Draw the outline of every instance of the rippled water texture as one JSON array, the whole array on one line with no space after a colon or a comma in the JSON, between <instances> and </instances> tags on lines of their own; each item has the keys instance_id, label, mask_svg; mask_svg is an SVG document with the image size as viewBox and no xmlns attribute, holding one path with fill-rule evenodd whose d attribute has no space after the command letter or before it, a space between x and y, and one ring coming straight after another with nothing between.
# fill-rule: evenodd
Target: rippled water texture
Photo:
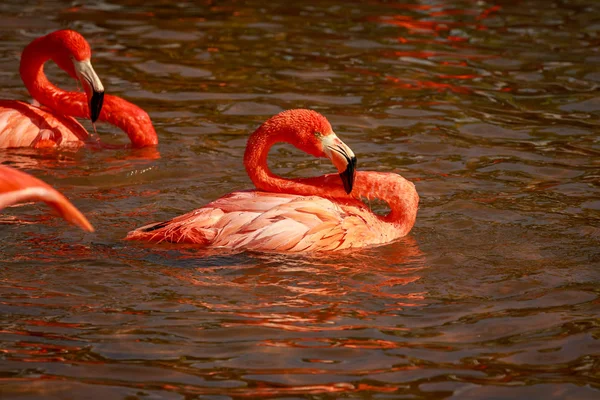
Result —
<instances>
[{"instance_id":1,"label":"rippled water texture","mask_svg":"<svg viewBox=\"0 0 600 400\"><path fill-rule=\"evenodd\" d=\"M234 398L345 399L600 398L600 196L600 94L600 5L595 1L482 1L401 3L377 1L308 1L98 2L92 7L64 1L28 2L9 0L0 4L0 98L29 99L17 73L20 50L33 38L64 26L77 29L91 41L95 68L109 92L131 100L150 112L160 137L160 157L140 150L88 148L58 151L1 150L1 162L26 170L65 192L98 229L89 235L66 225L37 203L2 211L0 230L0 393L2 397L220 399ZM298 106L321 111L357 155L361 170L394 171L414 181L422 199L416 226L408 238L383 247L324 256L288 256L244 253L207 255L174 246L153 247L121 241L133 227L182 214L230 191L252 187L240 163L248 134L273 113ZM334 172L333 166L281 145L271 153L271 167L285 176L306 176ZM97 128L104 142L125 144L126 135L101 123ZM52 65L46 70L56 84L74 89L73 81Z\"/></svg>"}]
</instances>

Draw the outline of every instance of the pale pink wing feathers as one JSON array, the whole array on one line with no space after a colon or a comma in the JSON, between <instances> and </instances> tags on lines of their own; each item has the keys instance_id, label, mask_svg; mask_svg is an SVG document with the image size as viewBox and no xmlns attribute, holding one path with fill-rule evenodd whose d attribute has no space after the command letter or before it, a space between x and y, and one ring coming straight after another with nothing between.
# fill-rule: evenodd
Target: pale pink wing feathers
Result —
<instances>
[{"instance_id":1,"label":"pale pink wing feathers","mask_svg":"<svg viewBox=\"0 0 600 400\"><path fill-rule=\"evenodd\" d=\"M321 197L295 195L254 191L232 193L210 203L204 207L166 222L152 224L136 229L128 234L127 239L136 240L198 244L207 246L260 251L294 252L336 250L385 242L384 237L377 230L378 221L368 210L353 206L341 206Z\"/></svg>"},{"instance_id":2,"label":"pale pink wing feathers","mask_svg":"<svg viewBox=\"0 0 600 400\"><path fill-rule=\"evenodd\" d=\"M30 175L12 168L0 165L0 209L18 203L34 201L43 201L53 208L61 217L87 231L93 231L93 228L84 215L60 193L42 181Z\"/></svg>"},{"instance_id":3,"label":"pale pink wing feathers","mask_svg":"<svg viewBox=\"0 0 600 400\"><path fill-rule=\"evenodd\" d=\"M84 127L71 117L61 115L47 108L41 108L19 101L0 100L0 148L27 147L49 147L71 145L77 145L87 138L88 134Z\"/></svg>"}]
</instances>

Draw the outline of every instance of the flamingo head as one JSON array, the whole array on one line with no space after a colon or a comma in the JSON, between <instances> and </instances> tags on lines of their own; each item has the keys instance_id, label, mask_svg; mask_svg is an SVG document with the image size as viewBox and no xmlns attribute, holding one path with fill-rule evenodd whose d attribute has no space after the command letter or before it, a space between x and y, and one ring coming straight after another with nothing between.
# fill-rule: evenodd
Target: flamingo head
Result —
<instances>
[{"instance_id":1,"label":"flamingo head","mask_svg":"<svg viewBox=\"0 0 600 400\"><path fill-rule=\"evenodd\" d=\"M70 30L59 30L48 35L50 44L53 48L52 59L59 67L67 72L71 76L81 82L87 97L90 116L93 123L97 120L101 112L104 96L104 88L91 63L91 50L89 44L82 35L77 32Z\"/></svg>"},{"instance_id":2,"label":"flamingo head","mask_svg":"<svg viewBox=\"0 0 600 400\"><path fill-rule=\"evenodd\" d=\"M300 109L284 111L271 119L275 119L282 133L287 136L286 140L301 150L316 157L325 157L331 160L331 161L337 169L344 186L346 193L350 194L352 190L354 181L357 162L356 156L350 148L342 141L337 136L333 130L328 120L322 115L312 110Z\"/></svg>"}]
</instances>

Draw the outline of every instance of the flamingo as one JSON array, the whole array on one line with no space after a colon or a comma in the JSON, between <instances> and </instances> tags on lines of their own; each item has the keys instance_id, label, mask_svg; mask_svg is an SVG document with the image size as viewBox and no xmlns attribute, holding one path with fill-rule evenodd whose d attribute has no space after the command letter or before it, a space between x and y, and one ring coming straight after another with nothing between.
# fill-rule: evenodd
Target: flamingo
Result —
<instances>
[{"instance_id":1,"label":"flamingo","mask_svg":"<svg viewBox=\"0 0 600 400\"><path fill-rule=\"evenodd\" d=\"M86 231L93 232L94 230L92 226L82 213L60 193L47 184L36 178L24 172L2 165L0 165L0 210L10 205L23 202L36 201L43 201L57 211L59 215L67 221L81 228Z\"/></svg>"},{"instance_id":2,"label":"flamingo","mask_svg":"<svg viewBox=\"0 0 600 400\"><path fill-rule=\"evenodd\" d=\"M104 88L90 61L91 51L89 44L80 33L71 30L59 30L33 40L23 51L20 64L20 75L30 94L43 106L39 107L21 101L7 100L0 100L0 148L25 147L52 147L70 145L80 145L90 136L85 128L72 117L90 118L93 124L98 120L110 123L125 131L129 137L133 147L153 146L157 144L157 136L148 114L140 108L122 98L104 94ZM44 63L52 59L58 66L82 84L85 93L64 91L52 84L45 75L43 69Z\"/></svg>"},{"instance_id":3,"label":"flamingo","mask_svg":"<svg viewBox=\"0 0 600 400\"><path fill-rule=\"evenodd\" d=\"M339 250L387 243L404 236L410 231L416 219L419 197L413 183L395 173L356 171L356 158L352 150L337 137L326 118L313 110L298 109L285 111L268 119L249 138L244 157L246 171L257 189L230 193L196 210L164 222L152 223L129 232L125 239L153 242L187 243L210 248L291 253ZM340 173L308 178L287 179L276 175L268 169L267 156L270 148L277 142L286 142L313 156L329 158ZM388 203L391 211L385 217L374 214L359 198L379 199Z\"/></svg>"}]
</instances>

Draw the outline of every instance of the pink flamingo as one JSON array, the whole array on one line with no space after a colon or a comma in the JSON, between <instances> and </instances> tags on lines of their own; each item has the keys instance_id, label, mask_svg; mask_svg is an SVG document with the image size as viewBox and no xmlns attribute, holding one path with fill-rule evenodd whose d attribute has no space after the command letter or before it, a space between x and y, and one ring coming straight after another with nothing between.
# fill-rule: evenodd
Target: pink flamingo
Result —
<instances>
[{"instance_id":1,"label":"pink flamingo","mask_svg":"<svg viewBox=\"0 0 600 400\"><path fill-rule=\"evenodd\" d=\"M391 173L355 171L356 159L353 152L335 134L326 118L314 111L301 109L285 111L269 119L250 136L244 157L246 171L258 190L242 191L230 193L194 211L167 221L144 226L128 233L126 239L159 242L189 243L208 247L258 251L297 252L339 250L387 243L407 234L415 223L419 197L413 184L397 174ZM329 158L338 170L340 179L334 174L308 178L285 179L272 173L267 166L267 156L272 144L286 142L313 156ZM387 202L391 210L387 216L376 215L361 201L361 197L371 199L376 198Z\"/></svg>"},{"instance_id":2,"label":"pink flamingo","mask_svg":"<svg viewBox=\"0 0 600 400\"><path fill-rule=\"evenodd\" d=\"M39 107L20 101L0 100L0 148L23 147L51 147L69 145L81 145L90 135L73 117L90 118L92 122L99 120L113 124L125 131L129 137L133 147L153 146L158 142L156 133L148 114L140 108L119 97L104 94L104 87L94 70L90 61L91 51L89 44L79 33L71 30L59 30L34 40L23 51L20 64L20 75L30 94L43 106ZM44 63L51 59L71 76L81 82L86 93L64 91L52 84L45 75L43 69Z\"/></svg>"},{"instance_id":3,"label":"pink flamingo","mask_svg":"<svg viewBox=\"0 0 600 400\"><path fill-rule=\"evenodd\" d=\"M67 221L74 224L87 231L91 232L95 231L92 226L81 212L60 193L47 184L36 178L28 174L6 166L0 165L0 210L10 205L18 203L34 201L43 201L57 211L59 215Z\"/></svg>"}]
</instances>

